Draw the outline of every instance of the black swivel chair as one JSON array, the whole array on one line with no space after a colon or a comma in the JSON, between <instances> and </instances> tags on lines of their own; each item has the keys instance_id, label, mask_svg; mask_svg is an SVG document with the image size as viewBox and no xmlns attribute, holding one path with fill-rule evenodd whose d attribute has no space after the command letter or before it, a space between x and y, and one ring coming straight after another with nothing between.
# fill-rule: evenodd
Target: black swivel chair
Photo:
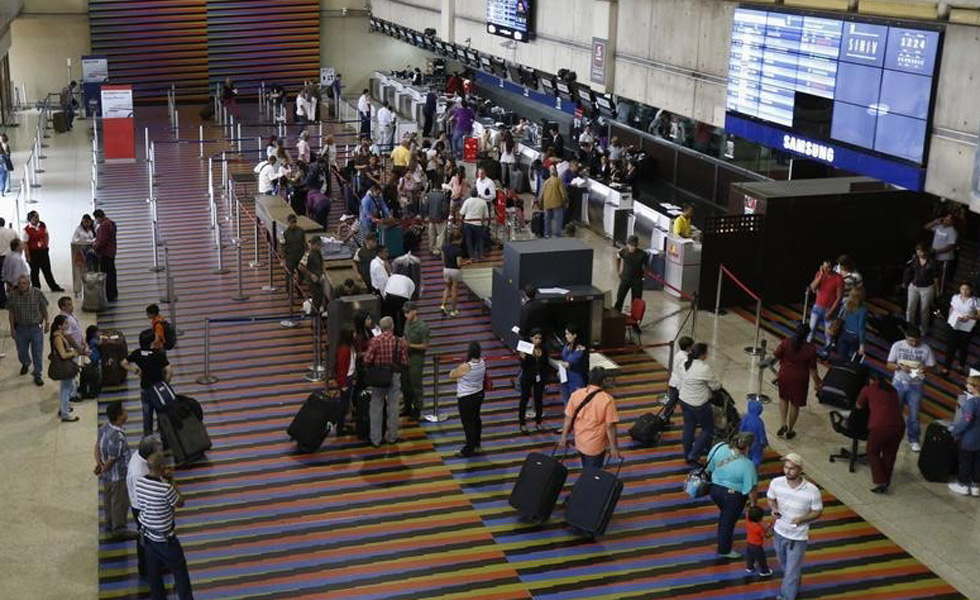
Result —
<instances>
[{"instance_id":1,"label":"black swivel chair","mask_svg":"<svg viewBox=\"0 0 980 600\"><path fill-rule=\"evenodd\" d=\"M836 432L851 440L851 450L841 447L839 453L832 454L829 458L830 462L834 462L838 459L849 461L849 470L852 474L855 470L855 463L867 464L867 453L859 453L859 442L868 440L868 411L866 407L861 409L856 408L847 414L836 411L831 411L830 416L832 427Z\"/></svg>"}]
</instances>

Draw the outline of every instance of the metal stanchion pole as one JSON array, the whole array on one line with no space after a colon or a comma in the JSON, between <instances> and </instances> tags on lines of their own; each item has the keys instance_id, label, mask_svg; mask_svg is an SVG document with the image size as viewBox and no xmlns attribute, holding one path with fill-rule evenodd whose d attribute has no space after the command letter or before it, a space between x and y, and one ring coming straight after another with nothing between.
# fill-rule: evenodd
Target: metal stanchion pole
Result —
<instances>
[{"instance_id":1,"label":"metal stanchion pole","mask_svg":"<svg viewBox=\"0 0 980 600\"><path fill-rule=\"evenodd\" d=\"M221 242L221 223L219 219L215 232L215 241L218 252L218 267L212 273L222 275L230 272L223 264L223 245Z\"/></svg>"},{"instance_id":2,"label":"metal stanchion pole","mask_svg":"<svg viewBox=\"0 0 980 600\"><path fill-rule=\"evenodd\" d=\"M35 138L34 145L34 150L33 155L35 167L35 172L40 173L46 172L41 168L40 160L47 157L41 154L40 134Z\"/></svg>"},{"instance_id":3,"label":"metal stanchion pole","mask_svg":"<svg viewBox=\"0 0 980 600\"><path fill-rule=\"evenodd\" d=\"M298 324L294 319L294 289L293 272L287 272L286 283L288 298L288 302L289 314L288 318L280 322L281 327L286 328L295 328Z\"/></svg>"},{"instance_id":4,"label":"metal stanchion pole","mask_svg":"<svg viewBox=\"0 0 980 600\"><path fill-rule=\"evenodd\" d=\"M259 157L260 162L266 158L264 153L264 149L262 145L262 137L257 135L257 145Z\"/></svg>"},{"instance_id":5,"label":"metal stanchion pole","mask_svg":"<svg viewBox=\"0 0 980 600\"><path fill-rule=\"evenodd\" d=\"M179 140L179 114L175 106L174 111L174 138Z\"/></svg>"},{"instance_id":6,"label":"metal stanchion pole","mask_svg":"<svg viewBox=\"0 0 980 600\"><path fill-rule=\"evenodd\" d=\"M236 245L237 267L237 294L232 296L233 301L241 302L249 299L249 296L244 294L243 287L242 256L242 240L238 238L232 242Z\"/></svg>"},{"instance_id":7,"label":"metal stanchion pole","mask_svg":"<svg viewBox=\"0 0 980 600\"><path fill-rule=\"evenodd\" d=\"M240 121L237 125L237 131L235 136L237 144L237 150L240 154L242 151L242 132L241 125Z\"/></svg>"},{"instance_id":8,"label":"metal stanchion pole","mask_svg":"<svg viewBox=\"0 0 980 600\"><path fill-rule=\"evenodd\" d=\"M164 269L166 274L164 295L160 299L160 303L176 303L176 299L172 274L169 262L169 249L167 245L164 245Z\"/></svg>"},{"instance_id":9,"label":"metal stanchion pole","mask_svg":"<svg viewBox=\"0 0 980 600\"><path fill-rule=\"evenodd\" d=\"M210 320L206 318L205 323L204 358L204 374L196 379L196 382L201 385L210 385L218 381L218 378L212 375L210 371Z\"/></svg>"},{"instance_id":10,"label":"metal stanchion pole","mask_svg":"<svg viewBox=\"0 0 980 600\"><path fill-rule=\"evenodd\" d=\"M267 285L262 287L262 291L271 293L277 291L277 288L274 283L274 266L275 262L271 242L268 245L268 255L269 277L269 281Z\"/></svg>"},{"instance_id":11,"label":"metal stanchion pole","mask_svg":"<svg viewBox=\"0 0 980 600\"><path fill-rule=\"evenodd\" d=\"M144 127L144 152L145 160L148 161L150 160L150 142L149 131L148 127Z\"/></svg>"},{"instance_id":12,"label":"metal stanchion pole","mask_svg":"<svg viewBox=\"0 0 980 600\"><path fill-rule=\"evenodd\" d=\"M158 225L157 218L156 201L152 196L146 200L150 204L151 227L151 232L152 236L151 240L151 244L153 260L153 265L149 270L152 272L159 272L163 270L163 267L159 264L158 239Z\"/></svg>"},{"instance_id":13,"label":"metal stanchion pole","mask_svg":"<svg viewBox=\"0 0 980 600\"><path fill-rule=\"evenodd\" d=\"M259 242L260 230L259 221L256 217L254 224L254 230L253 247L254 253L253 260L249 262L249 268L257 268L263 266L259 256Z\"/></svg>"},{"instance_id":14,"label":"metal stanchion pole","mask_svg":"<svg viewBox=\"0 0 980 600\"><path fill-rule=\"evenodd\" d=\"M309 366L308 371L304 378L307 381L316 382L325 380L325 368L322 362L322 342L321 338L322 318L317 307L312 319L313 335L313 363Z\"/></svg>"},{"instance_id":15,"label":"metal stanchion pole","mask_svg":"<svg viewBox=\"0 0 980 600\"><path fill-rule=\"evenodd\" d=\"M760 351L758 355L757 366L758 371L757 375L756 392L747 394L746 400L757 400L763 404L767 404L771 402L771 398L767 395L763 394L762 390L764 370L763 362L766 356L766 350L767 340L762 339L759 347Z\"/></svg>"},{"instance_id":16,"label":"metal stanchion pole","mask_svg":"<svg viewBox=\"0 0 980 600\"><path fill-rule=\"evenodd\" d=\"M698 310L698 297L696 292L695 292L691 302L691 309L692 313L691 317L691 337L696 339L696 326Z\"/></svg>"},{"instance_id":17,"label":"metal stanchion pole","mask_svg":"<svg viewBox=\"0 0 980 600\"><path fill-rule=\"evenodd\" d=\"M155 177L155 142L151 141L150 146L150 171L151 175Z\"/></svg>"},{"instance_id":18,"label":"metal stanchion pole","mask_svg":"<svg viewBox=\"0 0 980 600\"><path fill-rule=\"evenodd\" d=\"M760 346L761 322L762 303L761 299L757 300L755 324L755 329L753 345L744 349L745 353L754 356L759 356L762 349Z\"/></svg>"},{"instance_id":19,"label":"metal stanchion pole","mask_svg":"<svg viewBox=\"0 0 980 600\"><path fill-rule=\"evenodd\" d=\"M24 193L24 204L30 204L35 203L32 197L31 191L30 174L28 163L25 161L24 168L24 177L21 184L21 188Z\"/></svg>"},{"instance_id":20,"label":"metal stanchion pole","mask_svg":"<svg viewBox=\"0 0 980 600\"><path fill-rule=\"evenodd\" d=\"M234 191L231 192L231 200L233 203L235 223L235 236L239 241L239 245L241 245L241 206Z\"/></svg>"},{"instance_id":21,"label":"metal stanchion pole","mask_svg":"<svg viewBox=\"0 0 980 600\"><path fill-rule=\"evenodd\" d=\"M442 422L447 420L449 416L440 414L439 409L439 367L440 361L438 355L433 355L433 382L432 409L431 413L424 415L423 418L428 422L437 423Z\"/></svg>"},{"instance_id":22,"label":"metal stanchion pole","mask_svg":"<svg viewBox=\"0 0 980 600\"><path fill-rule=\"evenodd\" d=\"M204 157L204 126L202 123L199 127L199 158L203 159Z\"/></svg>"},{"instance_id":23,"label":"metal stanchion pole","mask_svg":"<svg viewBox=\"0 0 980 600\"><path fill-rule=\"evenodd\" d=\"M723 313L720 306L722 289L723 273L722 267L719 266L717 281L716 295L715 316L717 317Z\"/></svg>"},{"instance_id":24,"label":"metal stanchion pole","mask_svg":"<svg viewBox=\"0 0 980 600\"><path fill-rule=\"evenodd\" d=\"M30 188L37 188L42 187L38 181L36 171L36 158L32 155L30 159L25 163L25 169L29 164L30 168L28 172L30 179Z\"/></svg>"}]
</instances>

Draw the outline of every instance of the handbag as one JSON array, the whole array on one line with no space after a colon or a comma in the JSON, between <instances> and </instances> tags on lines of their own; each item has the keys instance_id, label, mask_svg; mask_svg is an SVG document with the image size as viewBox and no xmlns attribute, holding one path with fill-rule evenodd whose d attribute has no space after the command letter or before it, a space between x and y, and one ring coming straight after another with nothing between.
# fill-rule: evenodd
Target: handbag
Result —
<instances>
[{"instance_id":1,"label":"handbag","mask_svg":"<svg viewBox=\"0 0 980 600\"><path fill-rule=\"evenodd\" d=\"M683 489L692 499L702 497L708 494L711 483L711 475L707 468L707 463L710 463L715 453L721 447L722 443L718 443L709 454L705 465L696 465L687 476L683 485Z\"/></svg>"},{"instance_id":2,"label":"handbag","mask_svg":"<svg viewBox=\"0 0 980 600\"><path fill-rule=\"evenodd\" d=\"M52 351L49 357L50 361L48 371L48 376L51 380L58 381L69 380L74 378L78 375L79 369L79 365L72 359L63 359L56 351Z\"/></svg>"}]
</instances>

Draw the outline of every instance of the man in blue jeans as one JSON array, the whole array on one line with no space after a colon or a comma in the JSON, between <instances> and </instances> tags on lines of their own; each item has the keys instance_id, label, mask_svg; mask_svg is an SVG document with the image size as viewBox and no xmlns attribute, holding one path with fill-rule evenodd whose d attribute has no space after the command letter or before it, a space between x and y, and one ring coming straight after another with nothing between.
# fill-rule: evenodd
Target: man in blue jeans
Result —
<instances>
[{"instance_id":1,"label":"man in blue jeans","mask_svg":"<svg viewBox=\"0 0 980 600\"><path fill-rule=\"evenodd\" d=\"M783 579L777 600L795 600L800 586L803 559L808 541L809 524L822 514L823 506L819 488L803 478L803 461L799 454L792 452L784 457L783 470L784 476L773 479L767 492L767 497L773 516L776 520L773 527L773 539L777 557L783 570Z\"/></svg>"},{"instance_id":2,"label":"man in blue jeans","mask_svg":"<svg viewBox=\"0 0 980 600\"><path fill-rule=\"evenodd\" d=\"M887 360L887 368L895 372L892 383L898 395L900 404L909 406L906 427L907 438L912 452L919 452L921 448L919 441L920 435L919 412L927 370L935 366L935 360L931 348L920 340L920 331L918 327L911 325L907 327L905 339L897 341L891 346Z\"/></svg>"},{"instance_id":3,"label":"man in blue jeans","mask_svg":"<svg viewBox=\"0 0 980 600\"><path fill-rule=\"evenodd\" d=\"M128 371L140 374L141 399L143 418L143 436L153 434L153 420L155 401L153 397L153 386L162 381L168 382L172 379L173 370L163 351L152 348L156 336L153 329L146 329L140 333L139 340L140 348L129 354L122 364Z\"/></svg>"},{"instance_id":4,"label":"man in blue jeans","mask_svg":"<svg viewBox=\"0 0 980 600\"><path fill-rule=\"evenodd\" d=\"M48 301L40 290L31 286L29 275L22 274L17 279L7 301L8 316L11 334L16 343L18 358L21 364L20 375L26 375L33 365L33 382L39 386L43 386L43 355L44 335L49 329L49 319L47 311Z\"/></svg>"},{"instance_id":5,"label":"man in blue jeans","mask_svg":"<svg viewBox=\"0 0 980 600\"><path fill-rule=\"evenodd\" d=\"M603 367L594 367L589 374L589 384L571 394L565 409L565 418L558 443L558 448L563 449L567 446L569 434L574 435L574 445L580 456L583 471L602 469L607 454L613 460L619 459L621 455L618 446L617 425L619 418L613 397L601 388L607 375Z\"/></svg>"}]
</instances>

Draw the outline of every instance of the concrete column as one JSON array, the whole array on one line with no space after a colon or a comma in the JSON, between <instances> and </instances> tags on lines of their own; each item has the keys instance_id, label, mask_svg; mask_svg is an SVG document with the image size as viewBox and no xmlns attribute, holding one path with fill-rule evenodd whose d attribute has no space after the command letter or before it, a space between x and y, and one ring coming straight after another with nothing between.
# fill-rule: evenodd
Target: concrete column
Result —
<instances>
[{"instance_id":1,"label":"concrete column","mask_svg":"<svg viewBox=\"0 0 980 600\"><path fill-rule=\"evenodd\" d=\"M580 76L580 80L587 80L592 88L602 93L610 93L614 90L615 72L615 50L617 42L618 8L618 0L595 0L593 6L592 47L592 56L590 60L590 73L585 77ZM605 71L604 83L593 77L592 71L596 69L598 60L601 60ZM605 40L604 57L597 56L596 39Z\"/></svg>"},{"instance_id":2,"label":"concrete column","mask_svg":"<svg viewBox=\"0 0 980 600\"><path fill-rule=\"evenodd\" d=\"M437 34L443 40L455 42L455 29L456 7L456 0L441 0L440 22Z\"/></svg>"}]
</instances>

